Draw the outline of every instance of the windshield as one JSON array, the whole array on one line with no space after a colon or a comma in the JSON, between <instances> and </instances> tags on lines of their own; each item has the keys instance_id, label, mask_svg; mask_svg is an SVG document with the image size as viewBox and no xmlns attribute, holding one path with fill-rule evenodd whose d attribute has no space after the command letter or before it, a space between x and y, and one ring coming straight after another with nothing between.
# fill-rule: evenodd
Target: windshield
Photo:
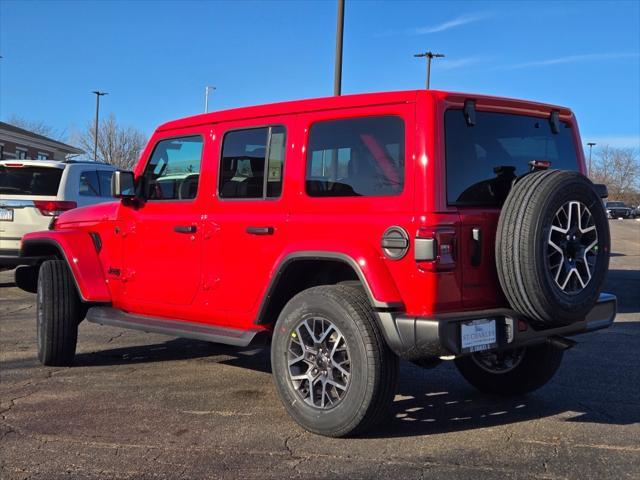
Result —
<instances>
[{"instance_id":1,"label":"windshield","mask_svg":"<svg viewBox=\"0 0 640 480\"><path fill-rule=\"evenodd\" d=\"M57 194L63 169L46 167L25 166L15 167L0 165L0 193L10 195L52 196L56 196Z\"/></svg>"},{"instance_id":2,"label":"windshield","mask_svg":"<svg viewBox=\"0 0 640 480\"><path fill-rule=\"evenodd\" d=\"M501 206L506 198L514 179L530 170L529 160L546 160L551 162L551 169L578 170L577 155L569 123L560 122L560 133L553 134L548 119L521 115L487 112L476 112L476 124L472 126L467 125L462 109L452 109L445 112L445 138L447 177L447 193L448 203L455 205Z\"/></svg>"},{"instance_id":3,"label":"windshield","mask_svg":"<svg viewBox=\"0 0 640 480\"><path fill-rule=\"evenodd\" d=\"M625 204L622 202L607 202L606 206L609 207L625 207Z\"/></svg>"}]
</instances>

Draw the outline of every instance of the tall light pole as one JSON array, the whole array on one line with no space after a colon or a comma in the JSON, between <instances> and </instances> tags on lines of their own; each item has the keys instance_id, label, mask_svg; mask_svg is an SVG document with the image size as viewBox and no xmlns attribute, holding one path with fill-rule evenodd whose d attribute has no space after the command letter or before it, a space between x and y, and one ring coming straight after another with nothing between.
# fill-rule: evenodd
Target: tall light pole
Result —
<instances>
[{"instance_id":1,"label":"tall light pole","mask_svg":"<svg viewBox=\"0 0 640 480\"><path fill-rule=\"evenodd\" d=\"M107 92L93 91L92 93L96 95L96 110L95 127L94 150L94 161L97 161L98 136L99 116L100 97L108 94Z\"/></svg>"},{"instance_id":2,"label":"tall light pole","mask_svg":"<svg viewBox=\"0 0 640 480\"><path fill-rule=\"evenodd\" d=\"M206 86L205 89L205 113L208 113L208 108L209 92L210 88L212 90L216 90L216 87L214 86Z\"/></svg>"},{"instance_id":3,"label":"tall light pole","mask_svg":"<svg viewBox=\"0 0 640 480\"><path fill-rule=\"evenodd\" d=\"M334 78L334 96L341 96L342 65L343 45L344 12L345 4L345 0L338 0L337 11L336 47L335 55Z\"/></svg>"},{"instance_id":4,"label":"tall light pole","mask_svg":"<svg viewBox=\"0 0 640 480\"><path fill-rule=\"evenodd\" d=\"M597 144L594 142L588 142L587 144L589 147L589 155L588 172L588 176L591 176L592 155L592 148Z\"/></svg>"},{"instance_id":5,"label":"tall light pole","mask_svg":"<svg viewBox=\"0 0 640 480\"><path fill-rule=\"evenodd\" d=\"M427 52L415 54L414 57L421 58L427 58L426 73L426 89L429 90L430 88L430 80L431 62L433 58L442 58L446 55L439 53L434 53L428 50Z\"/></svg>"}]
</instances>

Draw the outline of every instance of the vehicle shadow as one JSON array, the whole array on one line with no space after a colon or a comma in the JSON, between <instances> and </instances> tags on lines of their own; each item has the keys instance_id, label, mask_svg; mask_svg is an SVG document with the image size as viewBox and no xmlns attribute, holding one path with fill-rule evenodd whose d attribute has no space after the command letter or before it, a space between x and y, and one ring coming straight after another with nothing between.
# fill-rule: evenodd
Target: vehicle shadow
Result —
<instances>
[{"instance_id":1,"label":"vehicle shadow","mask_svg":"<svg viewBox=\"0 0 640 480\"><path fill-rule=\"evenodd\" d=\"M128 365L132 364L161 362L207 358L212 362L235 366L271 374L269 350L260 345L243 348L182 338L176 338L157 344L99 350L94 352L76 354L73 366L84 367Z\"/></svg>"},{"instance_id":2,"label":"vehicle shadow","mask_svg":"<svg viewBox=\"0 0 640 480\"><path fill-rule=\"evenodd\" d=\"M547 386L529 395L505 398L482 394L466 383L449 361L433 369L424 369L402 361L399 385L389 421L366 436L370 438L388 438L472 430L561 415L565 421L627 425L640 422L640 393L634 385L640 384L640 374L637 368L617 368L620 364L635 363L635 345L640 337L640 322L622 322L602 332L595 332L578 338L581 344L573 350L568 351L558 374ZM111 366L155 362L201 359L207 363L229 365L265 373L271 373L269 349L262 347L239 348L186 339L173 339L162 343L109 349L95 352L78 354L74 363L76 367ZM613 346L620 352L616 357L610 355Z\"/></svg>"},{"instance_id":3,"label":"vehicle shadow","mask_svg":"<svg viewBox=\"0 0 640 480\"><path fill-rule=\"evenodd\" d=\"M602 291L614 293L618 299L618 313L638 313L640 317L640 270L633 270L609 269Z\"/></svg>"}]
</instances>

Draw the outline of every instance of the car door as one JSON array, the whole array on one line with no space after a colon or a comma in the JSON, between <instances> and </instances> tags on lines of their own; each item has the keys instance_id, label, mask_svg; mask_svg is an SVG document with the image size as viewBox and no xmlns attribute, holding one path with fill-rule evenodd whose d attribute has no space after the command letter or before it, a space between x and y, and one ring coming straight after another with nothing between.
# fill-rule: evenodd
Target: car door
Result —
<instances>
[{"instance_id":1,"label":"car door","mask_svg":"<svg viewBox=\"0 0 640 480\"><path fill-rule=\"evenodd\" d=\"M251 315L257 310L259 302L268 282L270 274L284 247L286 235L286 214L283 181L287 161L285 157L289 122L293 117L279 117L272 122L266 119L225 123L216 133L220 141L218 149L220 153L215 218L221 243L222 259L222 274L216 287L217 291L215 306L227 323L236 325L252 321Z\"/></svg>"},{"instance_id":2,"label":"car door","mask_svg":"<svg viewBox=\"0 0 640 480\"><path fill-rule=\"evenodd\" d=\"M202 227L201 188L200 173L206 135L201 129L182 129L156 139L144 167L139 170L136 178L138 195L143 199L130 205L122 205L119 220L120 235L123 241L123 265L118 273L124 285L122 301L123 307L129 311L162 316L182 318L183 313L194 300L199 288L201 267Z\"/></svg>"}]
</instances>

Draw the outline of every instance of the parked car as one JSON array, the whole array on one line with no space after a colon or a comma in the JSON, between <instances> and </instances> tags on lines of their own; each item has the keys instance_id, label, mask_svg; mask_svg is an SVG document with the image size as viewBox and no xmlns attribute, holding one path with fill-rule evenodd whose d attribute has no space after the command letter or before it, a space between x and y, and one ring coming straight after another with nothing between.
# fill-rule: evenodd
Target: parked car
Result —
<instances>
[{"instance_id":1,"label":"parked car","mask_svg":"<svg viewBox=\"0 0 640 480\"><path fill-rule=\"evenodd\" d=\"M11 268L17 266L21 239L23 234L48 228L52 219L64 211L81 206L89 205L113 199L110 190L111 177L115 167L106 164L93 162L36 160L0 160L0 268Z\"/></svg>"},{"instance_id":2,"label":"parked car","mask_svg":"<svg viewBox=\"0 0 640 480\"><path fill-rule=\"evenodd\" d=\"M634 214L633 209L627 206L624 202L618 201L607 201L605 205L606 211L609 218L634 218Z\"/></svg>"},{"instance_id":3,"label":"parked car","mask_svg":"<svg viewBox=\"0 0 640 480\"><path fill-rule=\"evenodd\" d=\"M114 172L112 188L119 200L63 213L49 230L24 236L16 282L21 289L37 293L38 358L46 365L72 365L79 324L85 318L91 322L242 346L269 338L274 384L285 408L298 423L310 431L329 436L352 435L373 427L383 418L394 397L401 357L429 367L451 359L465 379L482 391L502 395L524 394L545 385L559 368L564 351L575 343L566 337L611 326L616 312L616 297L600 292L608 268L610 241L603 196L587 177L576 120L568 108L503 98L434 91L412 91L334 97L228 110L169 122L156 129L134 172Z\"/></svg>"}]
</instances>

